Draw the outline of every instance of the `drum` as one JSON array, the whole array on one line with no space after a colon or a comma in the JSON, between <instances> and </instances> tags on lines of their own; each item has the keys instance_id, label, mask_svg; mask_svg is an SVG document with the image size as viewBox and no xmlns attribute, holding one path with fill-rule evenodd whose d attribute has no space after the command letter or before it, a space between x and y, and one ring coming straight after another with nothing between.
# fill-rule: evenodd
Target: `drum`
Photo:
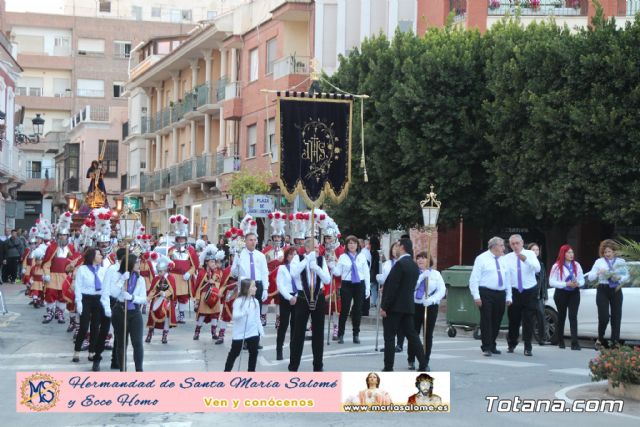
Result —
<instances>
[{"instance_id":1,"label":"drum","mask_svg":"<svg viewBox=\"0 0 640 427\"><path fill-rule=\"evenodd\" d=\"M205 302L209 307L214 308L216 305L219 299L219 289L214 286L212 286L208 292L205 298Z\"/></svg>"},{"instance_id":2,"label":"drum","mask_svg":"<svg viewBox=\"0 0 640 427\"><path fill-rule=\"evenodd\" d=\"M153 321L157 323L163 322L169 313L170 307L170 302L166 298L162 297L158 297L154 302L152 307L151 314Z\"/></svg>"}]
</instances>

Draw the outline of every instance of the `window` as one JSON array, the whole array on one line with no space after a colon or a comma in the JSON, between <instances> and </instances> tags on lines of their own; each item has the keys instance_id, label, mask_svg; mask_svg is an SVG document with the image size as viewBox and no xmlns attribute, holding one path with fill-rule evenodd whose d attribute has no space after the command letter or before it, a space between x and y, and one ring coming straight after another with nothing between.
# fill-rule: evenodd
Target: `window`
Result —
<instances>
[{"instance_id":1,"label":"window","mask_svg":"<svg viewBox=\"0 0 640 427\"><path fill-rule=\"evenodd\" d=\"M400 20L398 23L398 28L399 26L400 31L405 32L413 31L414 27L413 21Z\"/></svg>"},{"instance_id":2,"label":"window","mask_svg":"<svg viewBox=\"0 0 640 427\"><path fill-rule=\"evenodd\" d=\"M84 97L104 97L104 80L81 79L77 79L77 96Z\"/></svg>"},{"instance_id":3,"label":"window","mask_svg":"<svg viewBox=\"0 0 640 427\"><path fill-rule=\"evenodd\" d=\"M66 36L57 36L54 41L54 56L67 56L71 54L71 41L70 37Z\"/></svg>"},{"instance_id":4,"label":"window","mask_svg":"<svg viewBox=\"0 0 640 427\"><path fill-rule=\"evenodd\" d=\"M28 180L29 179L41 179L42 175L42 162L40 161L27 161L27 171L26 171Z\"/></svg>"},{"instance_id":5,"label":"window","mask_svg":"<svg viewBox=\"0 0 640 427\"><path fill-rule=\"evenodd\" d=\"M171 9L170 12L170 22L172 22L176 23L181 22L181 11L177 9Z\"/></svg>"},{"instance_id":6,"label":"window","mask_svg":"<svg viewBox=\"0 0 640 427\"><path fill-rule=\"evenodd\" d=\"M107 144L103 161L103 167L105 170L105 178L117 178L118 174L118 153L119 145L118 141L112 140L107 140L106 143ZM99 140L99 152L102 152L102 148L105 142L104 140Z\"/></svg>"},{"instance_id":7,"label":"window","mask_svg":"<svg viewBox=\"0 0 640 427\"><path fill-rule=\"evenodd\" d=\"M256 155L257 132L257 127L256 125L252 125L247 128L248 145L247 154L247 158L255 157Z\"/></svg>"},{"instance_id":8,"label":"window","mask_svg":"<svg viewBox=\"0 0 640 427\"><path fill-rule=\"evenodd\" d=\"M181 13L182 20L185 21L191 22L192 18L192 11L190 10L182 10Z\"/></svg>"},{"instance_id":9,"label":"window","mask_svg":"<svg viewBox=\"0 0 640 427\"><path fill-rule=\"evenodd\" d=\"M18 46L18 53L35 54L44 54L44 37L42 36L25 35L21 34L15 34L15 42Z\"/></svg>"},{"instance_id":10,"label":"window","mask_svg":"<svg viewBox=\"0 0 640 427\"><path fill-rule=\"evenodd\" d=\"M19 86L17 87L16 88L16 96L26 96L27 94L27 88L23 86Z\"/></svg>"},{"instance_id":11,"label":"window","mask_svg":"<svg viewBox=\"0 0 640 427\"><path fill-rule=\"evenodd\" d=\"M207 11L207 19L209 20L213 20L217 16L217 12L215 11Z\"/></svg>"},{"instance_id":12,"label":"window","mask_svg":"<svg viewBox=\"0 0 640 427\"><path fill-rule=\"evenodd\" d=\"M104 55L105 47L105 43L104 39L100 39L80 38L78 41L78 55L96 56L100 56Z\"/></svg>"},{"instance_id":13,"label":"window","mask_svg":"<svg viewBox=\"0 0 640 427\"><path fill-rule=\"evenodd\" d=\"M161 16L161 7L152 7L151 10L151 16L154 18L160 18Z\"/></svg>"},{"instance_id":14,"label":"window","mask_svg":"<svg viewBox=\"0 0 640 427\"><path fill-rule=\"evenodd\" d=\"M275 162L278 158L278 153L277 146L275 142L275 119L265 120L265 153L267 154L271 153L271 160Z\"/></svg>"},{"instance_id":15,"label":"window","mask_svg":"<svg viewBox=\"0 0 640 427\"><path fill-rule=\"evenodd\" d=\"M99 2L99 11L102 12L110 13L111 11L111 1L107 1L101 0Z\"/></svg>"},{"instance_id":16,"label":"window","mask_svg":"<svg viewBox=\"0 0 640 427\"><path fill-rule=\"evenodd\" d=\"M23 96L42 96L44 82L43 78L39 77L20 77L18 83L17 94Z\"/></svg>"},{"instance_id":17,"label":"window","mask_svg":"<svg viewBox=\"0 0 640 427\"><path fill-rule=\"evenodd\" d=\"M276 55L277 41L274 37L273 39L267 41L266 46L266 74L268 75L273 73L274 65L276 59Z\"/></svg>"},{"instance_id":18,"label":"window","mask_svg":"<svg viewBox=\"0 0 640 427\"><path fill-rule=\"evenodd\" d=\"M142 7L140 6L132 6L132 18L135 20L142 20Z\"/></svg>"},{"instance_id":19,"label":"window","mask_svg":"<svg viewBox=\"0 0 640 427\"><path fill-rule=\"evenodd\" d=\"M79 191L79 182L78 178L79 174L79 144L66 144L64 150L64 191L66 192Z\"/></svg>"},{"instance_id":20,"label":"window","mask_svg":"<svg viewBox=\"0 0 640 427\"><path fill-rule=\"evenodd\" d=\"M71 96L70 85L70 80L67 78L53 78L53 97L67 97Z\"/></svg>"},{"instance_id":21,"label":"window","mask_svg":"<svg viewBox=\"0 0 640 427\"><path fill-rule=\"evenodd\" d=\"M249 81L254 81L258 79L258 64L259 60L258 55L258 48L255 48L250 51L249 56L249 64L250 68L249 73Z\"/></svg>"},{"instance_id":22,"label":"window","mask_svg":"<svg viewBox=\"0 0 640 427\"><path fill-rule=\"evenodd\" d=\"M124 82L113 82L113 96L114 98L118 98L121 97L124 91Z\"/></svg>"},{"instance_id":23,"label":"window","mask_svg":"<svg viewBox=\"0 0 640 427\"><path fill-rule=\"evenodd\" d=\"M131 47L131 42L127 41L114 41L113 49L114 53L114 57L119 58L126 59L130 57Z\"/></svg>"}]
</instances>

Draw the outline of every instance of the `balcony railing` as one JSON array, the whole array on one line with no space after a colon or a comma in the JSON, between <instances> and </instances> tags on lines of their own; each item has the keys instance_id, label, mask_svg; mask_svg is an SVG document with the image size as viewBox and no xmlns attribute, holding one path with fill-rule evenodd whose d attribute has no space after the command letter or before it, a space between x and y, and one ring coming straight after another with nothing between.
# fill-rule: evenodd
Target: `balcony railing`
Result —
<instances>
[{"instance_id":1,"label":"balcony railing","mask_svg":"<svg viewBox=\"0 0 640 427\"><path fill-rule=\"evenodd\" d=\"M178 165L174 165L169 168L169 183L168 187L178 184Z\"/></svg>"},{"instance_id":2,"label":"balcony railing","mask_svg":"<svg viewBox=\"0 0 640 427\"><path fill-rule=\"evenodd\" d=\"M148 173L141 173L140 176L140 192L143 193L150 193L154 191L153 188L153 175Z\"/></svg>"},{"instance_id":3,"label":"balcony railing","mask_svg":"<svg viewBox=\"0 0 640 427\"><path fill-rule=\"evenodd\" d=\"M583 16L587 14L588 10L588 0L488 0L488 15L499 16L507 14L514 15L519 11L522 16Z\"/></svg>"},{"instance_id":4,"label":"balcony railing","mask_svg":"<svg viewBox=\"0 0 640 427\"><path fill-rule=\"evenodd\" d=\"M109 106L99 105L97 106L86 106L81 110L74 115L71 119L71 123L70 128L72 129L80 124L80 123L89 121L90 122L110 122Z\"/></svg>"},{"instance_id":5,"label":"balcony railing","mask_svg":"<svg viewBox=\"0 0 640 427\"><path fill-rule=\"evenodd\" d=\"M179 166L179 183L183 183L189 181L193 179L193 159L189 159L182 162Z\"/></svg>"},{"instance_id":6,"label":"balcony railing","mask_svg":"<svg viewBox=\"0 0 640 427\"><path fill-rule=\"evenodd\" d=\"M224 76L217 80L216 95L217 102L225 100L225 89L227 85L229 80L226 76Z\"/></svg>"},{"instance_id":7,"label":"balcony railing","mask_svg":"<svg viewBox=\"0 0 640 427\"><path fill-rule=\"evenodd\" d=\"M216 155L212 154L203 154L203 155L196 157L196 178L201 178L206 177L215 176L217 171Z\"/></svg>"},{"instance_id":8,"label":"balcony railing","mask_svg":"<svg viewBox=\"0 0 640 427\"><path fill-rule=\"evenodd\" d=\"M160 189L168 190L171 186L170 179L169 169L163 169L161 172L161 187L157 189L156 190L156 191Z\"/></svg>"},{"instance_id":9,"label":"balcony railing","mask_svg":"<svg viewBox=\"0 0 640 427\"><path fill-rule=\"evenodd\" d=\"M241 162L239 156L229 156L224 158L223 163L223 173L229 173L233 172L240 171L241 167Z\"/></svg>"},{"instance_id":10,"label":"balcony railing","mask_svg":"<svg viewBox=\"0 0 640 427\"><path fill-rule=\"evenodd\" d=\"M197 108L211 103L210 90L210 86L207 82L194 88L196 96L196 102Z\"/></svg>"},{"instance_id":11,"label":"balcony railing","mask_svg":"<svg viewBox=\"0 0 640 427\"><path fill-rule=\"evenodd\" d=\"M163 188L163 184L162 179L163 176L162 171L155 171L153 175L153 191L158 191Z\"/></svg>"},{"instance_id":12,"label":"balcony railing","mask_svg":"<svg viewBox=\"0 0 640 427\"><path fill-rule=\"evenodd\" d=\"M225 88L225 100L227 100L235 98L239 98L241 95L241 88L242 90L241 82L232 82L228 84L227 84Z\"/></svg>"},{"instance_id":13,"label":"balcony railing","mask_svg":"<svg viewBox=\"0 0 640 427\"><path fill-rule=\"evenodd\" d=\"M450 6L450 12L453 12L453 22L461 22L466 20L467 12L467 0L449 0Z\"/></svg>"},{"instance_id":14,"label":"balcony railing","mask_svg":"<svg viewBox=\"0 0 640 427\"><path fill-rule=\"evenodd\" d=\"M292 55L275 61L273 65L273 80L278 79L287 75L294 74L309 74L309 57Z\"/></svg>"},{"instance_id":15,"label":"balcony railing","mask_svg":"<svg viewBox=\"0 0 640 427\"><path fill-rule=\"evenodd\" d=\"M141 119L141 133L144 134L151 132L151 123L150 118L146 116L142 116Z\"/></svg>"}]
</instances>

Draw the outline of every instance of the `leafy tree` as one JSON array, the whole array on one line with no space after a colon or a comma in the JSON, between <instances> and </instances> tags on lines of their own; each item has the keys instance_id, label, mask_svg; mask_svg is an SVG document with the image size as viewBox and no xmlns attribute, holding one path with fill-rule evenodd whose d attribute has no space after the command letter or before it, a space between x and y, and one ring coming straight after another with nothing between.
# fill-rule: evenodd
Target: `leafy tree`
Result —
<instances>
[{"instance_id":1,"label":"leafy tree","mask_svg":"<svg viewBox=\"0 0 640 427\"><path fill-rule=\"evenodd\" d=\"M237 200L242 200L245 196L255 194L264 194L268 192L271 186L268 183L266 174L252 174L245 171L241 171L234 174L231 179L228 192Z\"/></svg>"}]
</instances>

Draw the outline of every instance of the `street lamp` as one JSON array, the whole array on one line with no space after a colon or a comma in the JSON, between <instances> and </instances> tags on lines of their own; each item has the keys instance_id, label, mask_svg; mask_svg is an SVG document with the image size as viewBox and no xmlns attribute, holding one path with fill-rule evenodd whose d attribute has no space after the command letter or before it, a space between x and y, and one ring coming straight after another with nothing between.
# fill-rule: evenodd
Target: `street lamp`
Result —
<instances>
[{"instance_id":1,"label":"street lamp","mask_svg":"<svg viewBox=\"0 0 640 427\"><path fill-rule=\"evenodd\" d=\"M131 210L128 205L125 205L119 220L118 237L126 242L125 249L125 272L129 272L129 252L131 244L136 237L137 224L140 222L140 214ZM122 358L121 371L126 372L127 368L126 362L127 358L127 346L128 342L127 327L128 301L125 300L123 304L124 320L123 324L124 338L124 349ZM127 290L127 281L125 281L123 285L123 290Z\"/></svg>"},{"instance_id":2,"label":"street lamp","mask_svg":"<svg viewBox=\"0 0 640 427\"><path fill-rule=\"evenodd\" d=\"M40 113L36 113L36 117L32 119L32 123L36 140L36 142L40 142L40 135L42 135L45 120L42 118Z\"/></svg>"},{"instance_id":3,"label":"street lamp","mask_svg":"<svg viewBox=\"0 0 640 427\"><path fill-rule=\"evenodd\" d=\"M74 194L68 194L67 196L66 194L67 202L67 210L71 212L76 212L77 208L78 201Z\"/></svg>"},{"instance_id":4,"label":"street lamp","mask_svg":"<svg viewBox=\"0 0 640 427\"><path fill-rule=\"evenodd\" d=\"M436 230L441 204L441 202L437 200L437 195L433 192L434 186L430 185L430 193L427 194L425 199L420 202L420 206L422 210L424 224L428 239L427 248L427 265L431 264L431 246L430 248L432 234ZM426 353L427 333L427 311L428 307L425 307L424 312L424 350ZM429 281L428 278L425 282L425 295L429 296Z\"/></svg>"}]
</instances>

